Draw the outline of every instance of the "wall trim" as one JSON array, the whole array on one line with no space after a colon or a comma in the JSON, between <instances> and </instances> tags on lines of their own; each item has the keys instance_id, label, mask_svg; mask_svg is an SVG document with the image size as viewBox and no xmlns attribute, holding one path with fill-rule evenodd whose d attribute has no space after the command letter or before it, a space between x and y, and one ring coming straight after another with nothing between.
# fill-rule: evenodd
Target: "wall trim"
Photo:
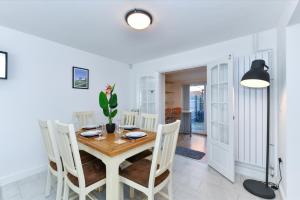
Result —
<instances>
[{"instance_id":1,"label":"wall trim","mask_svg":"<svg viewBox=\"0 0 300 200\"><path fill-rule=\"evenodd\" d=\"M265 168L260 167L249 164L236 161L235 164L235 169L236 173L246 177L249 178L256 179L254 180L264 181L265 179ZM269 182L277 182L277 177L275 176L271 176L269 175ZM272 174L272 170L270 168L270 172L269 174Z\"/></svg>"},{"instance_id":2,"label":"wall trim","mask_svg":"<svg viewBox=\"0 0 300 200\"><path fill-rule=\"evenodd\" d=\"M263 168L255 166L252 165L239 162L236 161L235 166L236 169L236 173L247 177L256 179L257 180L264 180L265 176L265 170Z\"/></svg>"},{"instance_id":3,"label":"wall trim","mask_svg":"<svg viewBox=\"0 0 300 200\"><path fill-rule=\"evenodd\" d=\"M281 197L282 200L287 200L286 195L282 187L279 188L279 193Z\"/></svg>"},{"instance_id":4,"label":"wall trim","mask_svg":"<svg viewBox=\"0 0 300 200\"><path fill-rule=\"evenodd\" d=\"M8 184L18 181L31 176L42 172L47 170L47 165L39 165L41 166L37 167L21 171L19 171L16 173L5 176L0 178L0 187L1 187Z\"/></svg>"}]
</instances>

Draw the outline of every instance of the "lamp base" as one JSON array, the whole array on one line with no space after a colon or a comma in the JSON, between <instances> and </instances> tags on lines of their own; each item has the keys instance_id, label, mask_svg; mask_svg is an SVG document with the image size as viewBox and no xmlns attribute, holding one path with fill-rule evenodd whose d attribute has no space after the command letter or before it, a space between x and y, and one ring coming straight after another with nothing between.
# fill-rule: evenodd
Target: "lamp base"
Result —
<instances>
[{"instance_id":1,"label":"lamp base","mask_svg":"<svg viewBox=\"0 0 300 200\"><path fill-rule=\"evenodd\" d=\"M247 180L245 180L243 184L244 187L247 191L256 196L267 199L273 199L275 198L275 194L272 188L269 187L264 183L263 182L249 179Z\"/></svg>"}]
</instances>

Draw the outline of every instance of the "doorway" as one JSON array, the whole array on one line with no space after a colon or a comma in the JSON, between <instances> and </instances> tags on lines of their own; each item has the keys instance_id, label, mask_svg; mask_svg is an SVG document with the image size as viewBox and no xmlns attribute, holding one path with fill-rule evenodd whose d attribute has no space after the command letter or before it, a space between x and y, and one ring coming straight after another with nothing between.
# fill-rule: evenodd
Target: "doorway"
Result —
<instances>
[{"instance_id":1,"label":"doorway","mask_svg":"<svg viewBox=\"0 0 300 200\"><path fill-rule=\"evenodd\" d=\"M233 95L233 90L234 86L233 81L233 63L232 56L230 55L209 63L204 67L200 67L197 69L204 69L206 73L198 74L193 72L188 81L183 83L181 91L181 113L180 117L182 126L187 129L180 129L179 138L177 148L183 145L187 145L186 149L192 150L193 144L192 138L197 134L192 134L192 123L184 123L183 117L184 113L187 116L192 114L190 107L190 85L203 84L207 85L206 95L207 117L206 123L207 131L207 145L205 144L205 152L209 152L207 159L208 165L216 170L232 182L234 182L235 167L234 150L234 115L233 110L234 106ZM175 101L179 98L169 98L167 93L172 94L174 93L168 90L167 83L172 84L180 82L180 80L176 81L168 79L168 76L183 77L175 74L186 70L179 70L181 71L169 72L158 72L159 82L158 87L159 95L157 95L159 102L157 106L157 111L160 112L161 119L165 118L165 122L168 123L168 115L173 112L167 105L168 100ZM205 82L189 82L194 78L198 79L202 76L205 80ZM196 68L191 69L185 69L188 70L196 70ZM184 124L190 124L190 126L184 126ZM188 119L192 119L189 116Z\"/></svg>"},{"instance_id":2,"label":"doorway","mask_svg":"<svg viewBox=\"0 0 300 200\"><path fill-rule=\"evenodd\" d=\"M206 106L206 90L205 92L207 75L206 66L169 72L165 73L165 123L171 123L179 119L181 122L180 133L178 139L177 150L184 151L184 156L192 158L199 160L207 160L205 156L207 149L206 122L206 112L205 114Z\"/></svg>"}]
</instances>

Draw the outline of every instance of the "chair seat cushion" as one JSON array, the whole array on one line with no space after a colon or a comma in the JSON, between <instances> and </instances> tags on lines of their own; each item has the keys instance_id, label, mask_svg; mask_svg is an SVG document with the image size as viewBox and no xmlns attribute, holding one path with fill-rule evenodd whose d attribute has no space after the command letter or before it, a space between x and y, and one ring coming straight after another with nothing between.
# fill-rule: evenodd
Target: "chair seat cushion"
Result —
<instances>
[{"instance_id":1,"label":"chair seat cushion","mask_svg":"<svg viewBox=\"0 0 300 200\"><path fill-rule=\"evenodd\" d=\"M97 158L90 154L82 150L79 151L82 164L84 164L90 161L97 159ZM55 162L51 161L50 162L50 166L53 170L57 171L57 164Z\"/></svg>"},{"instance_id":2,"label":"chair seat cushion","mask_svg":"<svg viewBox=\"0 0 300 200\"><path fill-rule=\"evenodd\" d=\"M133 163L133 164L128 167L124 169L120 172L120 176L121 176L139 184L145 187L148 187L149 182L149 178L151 167L151 161L144 159L143 159ZM169 175L170 174L169 170L166 170L165 172L160 175L161 176L156 177L154 186L156 186L163 182Z\"/></svg>"},{"instance_id":3,"label":"chair seat cushion","mask_svg":"<svg viewBox=\"0 0 300 200\"><path fill-rule=\"evenodd\" d=\"M132 163L138 161L147 157L151 155L152 155L152 151L150 150L146 150L142 152L131 157L125 160L127 160L127 161Z\"/></svg>"},{"instance_id":4,"label":"chair seat cushion","mask_svg":"<svg viewBox=\"0 0 300 200\"><path fill-rule=\"evenodd\" d=\"M82 165L85 181L86 187L87 187L105 178L106 176L106 168L105 164L100 161L102 160L96 159ZM77 177L69 173L68 172L67 176L72 183L78 187L79 187L79 182Z\"/></svg>"},{"instance_id":5,"label":"chair seat cushion","mask_svg":"<svg viewBox=\"0 0 300 200\"><path fill-rule=\"evenodd\" d=\"M79 151L82 164L84 164L93 160L97 159L97 158L90 154L82 150Z\"/></svg>"},{"instance_id":6,"label":"chair seat cushion","mask_svg":"<svg viewBox=\"0 0 300 200\"><path fill-rule=\"evenodd\" d=\"M57 171L57 164L55 162L51 161L50 162L50 166L53 170Z\"/></svg>"}]
</instances>

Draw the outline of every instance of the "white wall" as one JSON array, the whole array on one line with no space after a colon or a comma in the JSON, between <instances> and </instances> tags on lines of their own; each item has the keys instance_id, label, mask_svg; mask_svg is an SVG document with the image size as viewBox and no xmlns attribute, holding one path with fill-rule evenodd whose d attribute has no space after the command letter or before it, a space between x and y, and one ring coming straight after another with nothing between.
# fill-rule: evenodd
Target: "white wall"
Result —
<instances>
[{"instance_id":1,"label":"white wall","mask_svg":"<svg viewBox=\"0 0 300 200\"><path fill-rule=\"evenodd\" d=\"M287 55L286 78L287 109L286 120L286 156L286 178L287 176L286 184L287 182L286 196L288 200L292 200L299 199L299 185L298 185L300 178L300 160L299 162L300 154L299 156L300 148L299 142L300 140L299 121L300 105L299 107L300 98L299 85L300 63L299 53L300 51L300 24L298 24L287 28L287 40L286 51Z\"/></svg>"},{"instance_id":2,"label":"white wall","mask_svg":"<svg viewBox=\"0 0 300 200\"><path fill-rule=\"evenodd\" d=\"M123 77L128 77L130 72L128 65L78 50L36 37L12 30L6 28L0 27L0 50L8 52L8 80L0 80L0 181L0 185L45 169L47 161L42 142L37 121L39 119L58 119L65 122L70 122L72 118L72 112L88 110L100 111L98 104L98 94L100 90L104 89L107 83L116 83L116 92L118 93L120 109L127 109L130 101L127 95L129 88L129 82ZM72 89L72 66L78 66L90 69L90 89L86 90ZM101 122L105 122L102 116Z\"/></svg>"},{"instance_id":3,"label":"white wall","mask_svg":"<svg viewBox=\"0 0 300 200\"><path fill-rule=\"evenodd\" d=\"M278 126L278 157L279 157L284 161L281 165L282 175L283 179L280 187L283 198L286 196L286 141L287 136L286 131L286 117L287 107L286 80L286 28L284 27L279 27L277 31L278 36L277 40L278 50L278 55L277 59L278 65L278 78L277 76L278 82Z\"/></svg>"},{"instance_id":4,"label":"white wall","mask_svg":"<svg viewBox=\"0 0 300 200\"><path fill-rule=\"evenodd\" d=\"M166 83L165 90L166 90L165 99L165 108L171 108L178 107L182 107L182 84L170 84Z\"/></svg>"},{"instance_id":5,"label":"white wall","mask_svg":"<svg viewBox=\"0 0 300 200\"><path fill-rule=\"evenodd\" d=\"M146 75L151 75L156 76L156 72L166 72L178 70L187 68L191 68L199 66L204 66L209 63L215 60L231 54L234 56L244 55L248 55L254 53L253 44L253 35L242 37L235 39L211 45L188 51L164 57L152 60L145 62L132 65L132 74L135 80L132 84L136 88L135 92L139 91L138 90L138 81L139 77ZM260 50L267 49L276 49L276 30L272 29L261 33L258 36L258 42ZM132 106L135 107L137 102L133 100ZM133 95L136 96L134 92L133 90Z\"/></svg>"},{"instance_id":6,"label":"white wall","mask_svg":"<svg viewBox=\"0 0 300 200\"><path fill-rule=\"evenodd\" d=\"M252 55L256 51L266 50L269 49L273 50L272 71L271 77L274 78L272 86L272 96L271 94L272 102L272 111L276 110L277 106L277 82L276 78L277 70L277 59L273 59L277 57L277 31L274 29L258 33L254 36L250 35L223 42L180 53L164 57L133 65L133 71L132 73L135 80L135 95L134 93L135 97L138 92L138 80L141 76L152 75L156 77L158 72L167 72L186 68L190 68L200 66L204 66L211 62L229 55L230 53L235 57L247 55ZM277 115L272 115L272 121L273 125L272 130L274 131L273 134L277 135ZM277 145L277 137L274 137L274 144ZM258 173L256 177L261 176L259 177L263 178L262 173ZM133 102L132 107L137 106L137 102ZM275 146L275 150L273 157L277 156L276 148ZM257 38L257 41L256 41L252 38Z\"/></svg>"}]
</instances>

